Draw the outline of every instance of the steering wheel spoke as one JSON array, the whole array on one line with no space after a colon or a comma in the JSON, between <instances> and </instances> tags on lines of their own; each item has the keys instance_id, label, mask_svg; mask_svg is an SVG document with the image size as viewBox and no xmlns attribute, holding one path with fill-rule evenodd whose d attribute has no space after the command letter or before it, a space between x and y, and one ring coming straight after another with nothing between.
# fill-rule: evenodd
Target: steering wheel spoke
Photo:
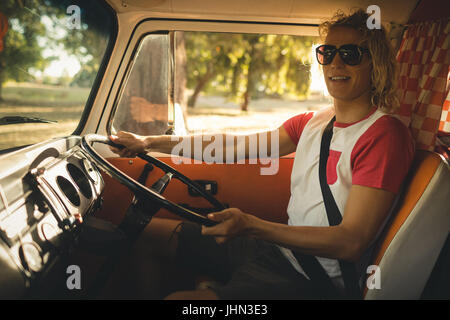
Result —
<instances>
[{"instance_id":1,"label":"steering wheel spoke","mask_svg":"<svg viewBox=\"0 0 450 320\"><path fill-rule=\"evenodd\" d=\"M162 195L166 188L170 182L173 176L174 175L170 172L168 172L164 175L152 185L150 189L159 194Z\"/></svg>"}]
</instances>

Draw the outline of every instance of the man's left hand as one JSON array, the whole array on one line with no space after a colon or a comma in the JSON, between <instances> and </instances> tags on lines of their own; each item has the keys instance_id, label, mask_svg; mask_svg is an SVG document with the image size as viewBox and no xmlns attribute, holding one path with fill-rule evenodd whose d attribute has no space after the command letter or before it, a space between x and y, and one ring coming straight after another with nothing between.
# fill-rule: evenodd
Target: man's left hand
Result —
<instances>
[{"instance_id":1,"label":"man's left hand","mask_svg":"<svg viewBox=\"0 0 450 320\"><path fill-rule=\"evenodd\" d=\"M237 236L249 233L252 225L253 219L257 217L247 214L236 208L229 208L219 212L211 213L206 216L210 219L220 223L216 225L211 227L202 226L202 235L210 235L215 237L217 243L223 243L236 236Z\"/></svg>"}]
</instances>

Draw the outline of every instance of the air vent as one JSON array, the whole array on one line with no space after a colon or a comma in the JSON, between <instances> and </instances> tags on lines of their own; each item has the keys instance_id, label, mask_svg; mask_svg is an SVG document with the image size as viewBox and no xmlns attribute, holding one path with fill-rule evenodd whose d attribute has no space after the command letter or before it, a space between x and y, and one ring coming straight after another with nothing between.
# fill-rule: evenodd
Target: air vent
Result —
<instances>
[{"instance_id":1,"label":"air vent","mask_svg":"<svg viewBox=\"0 0 450 320\"><path fill-rule=\"evenodd\" d=\"M58 185L60 189L67 198L74 206L78 207L80 204L80 198L76 189L70 181L65 178L59 175L56 179Z\"/></svg>"},{"instance_id":2,"label":"air vent","mask_svg":"<svg viewBox=\"0 0 450 320\"><path fill-rule=\"evenodd\" d=\"M80 190L84 197L88 198L86 199L91 199L92 195L92 191L91 186L85 173L79 168L75 165L70 163L68 164L67 165L67 169L71 177Z\"/></svg>"}]
</instances>

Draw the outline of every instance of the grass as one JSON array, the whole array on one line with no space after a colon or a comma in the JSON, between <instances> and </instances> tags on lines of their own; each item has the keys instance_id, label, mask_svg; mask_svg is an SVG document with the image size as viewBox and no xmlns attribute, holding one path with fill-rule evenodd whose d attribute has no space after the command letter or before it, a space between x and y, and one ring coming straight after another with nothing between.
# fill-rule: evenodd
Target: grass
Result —
<instances>
[{"instance_id":1,"label":"grass","mask_svg":"<svg viewBox=\"0 0 450 320\"><path fill-rule=\"evenodd\" d=\"M9 106L19 105L34 106L71 107L84 105L88 97L90 90L85 88L66 87L31 84L23 83L25 84L6 84L2 91L2 95L5 102L7 102Z\"/></svg>"},{"instance_id":2,"label":"grass","mask_svg":"<svg viewBox=\"0 0 450 320\"><path fill-rule=\"evenodd\" d=\"M284 121L302 112L317 110L330 104L330 101L326 99L318 99L303 101L293 101L278 99L261 99L250 101L248 112L242 112L237 104L227 101L224 97L203 96L198 98L197 105L193 108L188 108L187 114L188 114L187 124L190 133L207 133L222 132L247 133L275 129L282 125Z\"/></svg>"},{"instance_id":3,"label":"grass","mask_svg":"<svg viewBox=\"0 0 450 320\"><path fill-rule=\"evenodd\" d=\"M44 123L32 123L0 126L0 150L17 146L40 142L54 137L70 135L74 131L77 126L90 90L82 88L61 87L30 84L20 84L10 83L3 87L2 92L3 101L0 102L0 117L11 116L15 116L36 117L45 119L58 121L59 122L50 124Z\"/></svg>"}]
</instances>

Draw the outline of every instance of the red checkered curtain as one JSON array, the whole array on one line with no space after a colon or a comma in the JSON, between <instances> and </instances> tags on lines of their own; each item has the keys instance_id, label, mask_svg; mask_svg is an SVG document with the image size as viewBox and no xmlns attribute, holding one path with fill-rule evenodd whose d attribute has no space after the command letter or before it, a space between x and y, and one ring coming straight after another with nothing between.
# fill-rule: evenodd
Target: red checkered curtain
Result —
<instances>
[{"instance_id":1,"label":"red checkered curtain","mask_svg":"<svg viewBox=\"0 0 450 320\"><path fill-rule=\"evenodd\" d=\"M440 124L439 127L439 132L443 134L444 135L450 135L450 66L448 70L447 85L447 96L443 105L443 107Z\"/></svg>"},{"instance_id":2,"label":"red checkered curtain","mask_svg":"<svg viewBox=\"0 0 450 320\"><path fill-rule=\"evenodd\" d=\"M400 67L399 89L400 107L397 112L398 117L409 127L416 142L416 148L434 151L436 145L436 136L440 127L449 130L450 126L447 122L450 118L446 118L443 124L442 120L444 103L449 93L448 79L450 62L450 19L437 21L420 23L409 26L404 35L397 56Z\"/></svg>"},{"instance_id":3,"label":"red checkered curtain","mask_svg":"<svg viewBox=\"0 0 450 320\"><path fill-rule=\"evenodd\" d=\"M436 151L444 156L448 160L450 160L450 89L450 66L447 81L447 93L448 91L447 97L444 103L440 122L439 127L437 139Z\"/></svg>"}]
</instances>

